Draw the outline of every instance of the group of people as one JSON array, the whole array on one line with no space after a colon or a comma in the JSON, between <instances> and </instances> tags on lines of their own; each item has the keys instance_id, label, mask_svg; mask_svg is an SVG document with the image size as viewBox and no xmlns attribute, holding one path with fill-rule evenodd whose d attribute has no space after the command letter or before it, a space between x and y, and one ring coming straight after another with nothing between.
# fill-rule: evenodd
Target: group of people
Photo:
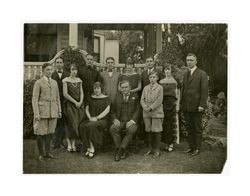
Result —
<instances>
[{"instance_id":1,"label":"group of people","mask_svg":"<svg viewBox=\"0 0 250 196\"><path fill-rule=\"evenodd\" d=\"M200 151L202 139L202 133L201 118L206 105L208 94L208 79L206 73L197 67L197 58L195 54L189 53L186 58L186 61L189 71L185 73L182 86L173 74L175 68L169 63L164 64L162 72L156 69L153 57L147 58L145 62L146 68L141 75L134 71L134 65L131 59L127 61L124 73L121 74L114 69L115 60L112 56L106 59L107 70L101 72L97 71L93 65L93 57L90 53L86 55L86 66L80 67L73 63L69 65L69 70L65 70L63 57L59 57L55 59L55 71L53 72L53 66L46 62L42 67L43 73L43 77L35 82L33 93L33 97L32 102L34 114L34 132L37 136L37 144L39 152L39 160L42 161L46 158L55 158L50 151L51 140L53 140L53 148L64 147L63 139L66 138L67 144L66 148L68 152L73 152L77 151L76 144L79 140L84 147L84 155L90 159L94 158L97 148L102 147L104 131L109 131L114 143L115 149L114 160L119 161L126 158L128 154L128 147L138 135L139 131L144 137L147 144L147 150L144 156L151 156L155 158L161 155L161 142L165 143L164 149L169 152L174 151L174 144L179 136L176 128L177 114L180 109L184 112L188 131L188 139L189 147L184 151L194 156L198 155Z\"/></svg>"}]
</instances>

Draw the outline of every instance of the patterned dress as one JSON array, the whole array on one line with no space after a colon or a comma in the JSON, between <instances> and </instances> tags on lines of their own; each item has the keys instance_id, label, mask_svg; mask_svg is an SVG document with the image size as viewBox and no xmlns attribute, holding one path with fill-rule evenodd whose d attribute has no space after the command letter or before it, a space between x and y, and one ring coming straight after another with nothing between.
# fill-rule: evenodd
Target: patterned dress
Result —
<instances>
[{"instance_id":1,"label":"patterned dress","mask_svg":"<svg viewBox=\"0 0 250 196\"><path fill-rule=\"evenodd\" d=\"M177 109L177 104L178 94L177 92L178 88L178 84L176 80L172 77L170 78L166 78L162 79L159 83L162 85L164 93L163 102L164 119L163 124L163 128L162 139L164 143L168 144L179 143L179 135Z\"/></svg>"},{"instance_id":2,"label":"patterned dress","mask_svg":"<svg viewBox=\"0 0 250 196\"><path fill-rule=\"evenodd\" d=\"M84 104L82 104L80 108L77 108L74 103L65 99L64 108L64 114L66 122L66 137L70 139L76 139L79 135L78 130L80 122L83 120L84 116ZM67 84L68 94L74 99L79 102L80 100L80 90L82 81L79 78L79 81L74 83L67 78L65 78L62 82Z\"/></svg>"}]
</instances>

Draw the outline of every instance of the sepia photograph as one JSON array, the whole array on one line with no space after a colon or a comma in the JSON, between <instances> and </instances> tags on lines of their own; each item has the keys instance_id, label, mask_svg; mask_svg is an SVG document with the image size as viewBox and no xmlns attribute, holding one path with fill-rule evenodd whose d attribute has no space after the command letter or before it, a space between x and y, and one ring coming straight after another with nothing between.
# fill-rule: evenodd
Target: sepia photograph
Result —
<instances>
[{"instance_id":1,"label":"sepia photograph","mask_svg":"<svg viewBox=\"0 0 250 196\"><path fill-rule=\"evenodd\" d=\"M40 23L23 23L23 131L22 135L23 153L23 174L221 174L227 159L228 67L228 23L65 23Z\"/></svg>"}]
</instances>

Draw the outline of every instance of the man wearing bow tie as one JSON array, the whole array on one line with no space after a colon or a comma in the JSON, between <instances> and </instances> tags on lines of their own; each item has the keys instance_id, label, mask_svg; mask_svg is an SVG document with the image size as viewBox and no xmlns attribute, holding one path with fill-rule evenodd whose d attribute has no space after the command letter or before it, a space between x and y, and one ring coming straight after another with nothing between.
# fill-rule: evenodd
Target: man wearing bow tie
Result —
<instances>
[{"instance_id":1,"label":"man wearing bow tie","mask_svg":"<svg viewBox=\"0 0 250 196\"><path fill-rule=\"evenodd\" d=\"M130 90L130 86L129 81L123 81L120 83L121 93L118 93L111 108L111 119L113 123L110 128L110 132L112 136L115 146L116 150L114 158L115 161L120 161L120 159L125 159L127 155L127 151L126 150L128 145L131 141L133 137L137 130L138 119L139 105L139 99L137 93L131 93Z\"/></svg>"},{"instance_id":2,"label":"man wearing bow tie","mask_svg":"<svg viewBox=\"0 0 250 196\"><path fill-rule=\"evenodd\" d=\"M102 72L101 74L103 81L102 80L104 88L104 93L110 97L111 101L111 103L113 103L115 99L116 95L118 91L118 81L120 74L120 73L115 70L114 67L115 63L115 59L112 57L107 57L106 60L107 70Z\"/></svg>"},{"instance_id":3,"label":"man wearing bow tie","mask_svg":"<svg viewBox=\"0 0 250 196\"><path fill-rule=\"evenodd\" d=\"M207 74L196 66L197 62L197 58L195 54L189 53L186 58L187 68L188 66L189 71L184 75L183 84L181 104L181 107L184 113L187 127L188 135L188 142L189 146L185 153L189 153L193 156L199 155L202 141L202 115L205 109L207 104L208 92L208 79Z\"/></svg>"},{"instance_id":4,"label":"man wearing bow tie","mask_svg":"<svg viewBox=\"0 0 250 196\"><path fill-rule=\"evenodd\" d=\"M61 107L63 111L63 106L62 108L64 98L63 95L63 86L62 81L64 78L69 76L69 74L64 68L64 61L62 57L57 57L55 60L55 70L52 74L51 78L57 81L60 96L61 106ZM59 147L64 148L63 140L65 136L65 133L64 118L62 114L62 118L58 119L57 124L54 135L53 146L53 148L57 148Z\"/></svg>"}]
</instances>

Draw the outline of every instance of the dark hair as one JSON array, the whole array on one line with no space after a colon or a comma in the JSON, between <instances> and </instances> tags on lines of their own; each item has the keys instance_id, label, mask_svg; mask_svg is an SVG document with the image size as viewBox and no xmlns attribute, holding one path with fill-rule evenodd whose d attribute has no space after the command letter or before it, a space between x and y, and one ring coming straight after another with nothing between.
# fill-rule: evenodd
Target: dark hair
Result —
<instances>
[{"instance_id":1,"label":"dark hair","mask_svg":"<svg viewBox=\"0 0 250 196\"><path fill-rule=\"evenodd\" d=\"M63 57L60 57L60 56L56 58L55 61L55 63L57 59L62 59L63 61L64 63L64 61Z\"/></svg>"},{"instance_id":2,"label":"dark hair","mask_svg":"<svg viewBox=\"0 0 250 196\"><path fill-rule=\"evenodd\" d=\"M171 73L175 72L175 70L174 66L170 63L165 63L163 66L163 71L168 68L170 68L171 69Z\"/></svg>"},{"instance_id":3,"label":"dark hair","mask_svg":"<svg viewBox=\"0 0 250 196\"><path fill-rule=\"evenodd\" d=\"M101 82L98 81L93 84L93 89L97 88L101 88L101 92L103 92L103 84L102 86Z\"/></svg>"},{"instance_id":4,"label":"dark hair","mask_svg":"<svg viewBox=\"0 0 250 196\"><path fill-rule=\"evenodd\" d=\"M69 66L69 73L71 69L73 66L78 72L78 66L74 63L70 63Z\"/></svg>"},{"instance_id":5,"label":"dark hair","mask_svg":"<svg viewBox=\"0 0 250 196\"><path fill-rule=\"evenodd\" d=\"M114 57L107 57L106 59L106 63L108 60L113 60L115 63L115 61Z\"/></svg>"},{"instance_id":6,"label":"dark hair","mask_svg":"<svg viewBox=\"0 0 250 196\"><path fill-rule=\"evenodd\" d=\"M127 80L122 80L120 83L120 88L122 84L127 83L128 83L130 87L130 82Z\"/></svg>"},{"instance_id":7,"label":"dark hair","mask_svg":"<svg viewBox=\"0 0 250 196\"><path fill-rule=\"evenodd\" d=\"M196 58L197 60L197 56L193 53L188 53L187 56L192 56Z\"/></svg>"},{"instance_id":8,"label":"dark hair","mask_svg":"<svg viewBox=\"0 0 250 196\"><path fill-rule=\"evenodd\" d=\"M94 57L94 55L90 53L86 54L86 58L88 56L90 56Z\"/></svg>"},{"instance_id":9,"label":"dark hair","mask_svg":"<svg viewBox=\"0 0 250 196\"><path fill-rule=\"evenodd\" d=\"M46 67L51 66L53 65L49 63L44 63L42 66L42 71L44 71Z\"/></svg>"},{"instance_id":10,"label":"dark hair","mask_svg":"<svg viewBox=\"0 0 250 196\"><path fill-rule=\"evenodd\" d=\"M152 71L148 73L150 74L147 76L150 76L154 74L159 78L159 73L156 71Z\"/></svg>"},{"instance_id":11,"label":"dark hair","mask_svg":"<svg viewBox=\"0 0 250 196\"><path fill-rule=\"evenodd\" d=\"M154 61L154 60L153 56L147 56L145 59L145 61L150 58Z\"/></svg>"}]
</instances>

